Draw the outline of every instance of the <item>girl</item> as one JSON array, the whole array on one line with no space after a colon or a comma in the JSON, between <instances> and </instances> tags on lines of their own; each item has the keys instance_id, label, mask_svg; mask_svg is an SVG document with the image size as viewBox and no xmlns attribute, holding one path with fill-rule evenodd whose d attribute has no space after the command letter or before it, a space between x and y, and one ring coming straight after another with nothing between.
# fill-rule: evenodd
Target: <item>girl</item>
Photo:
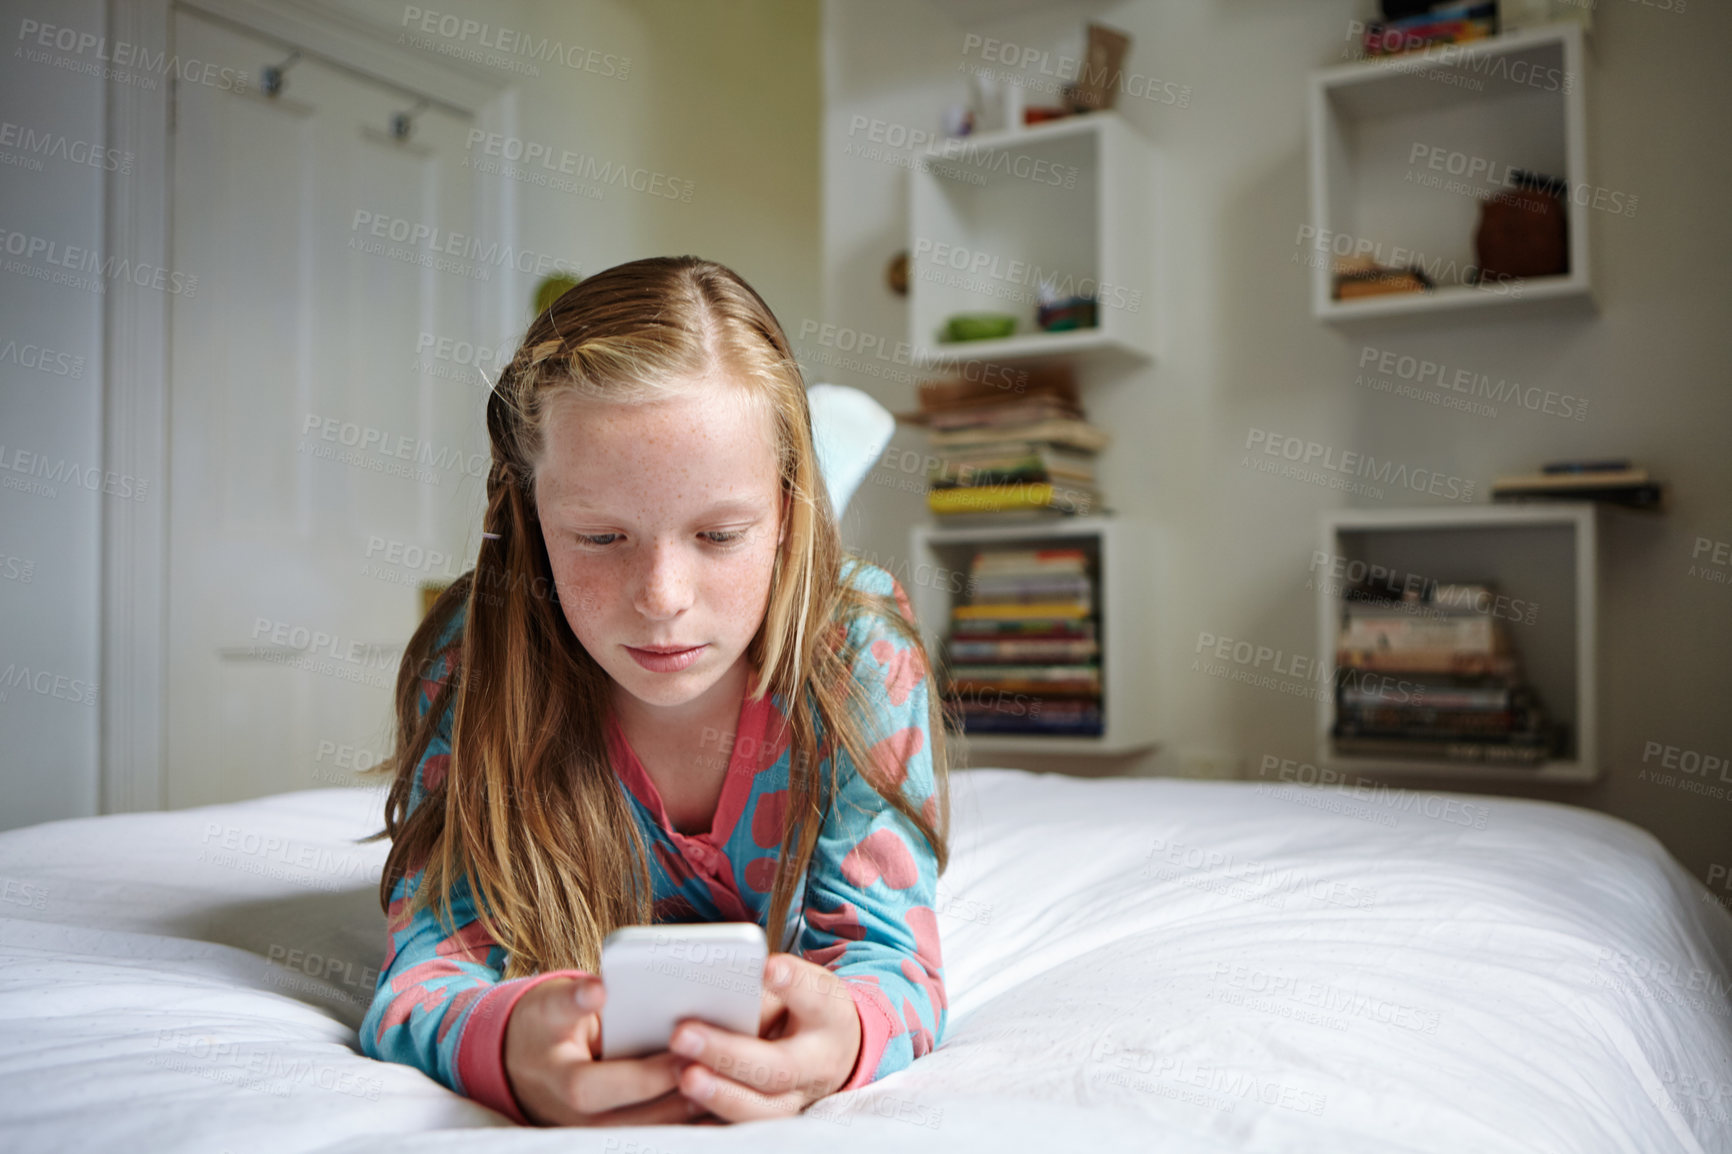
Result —
<instances>
[{"instance_id":1,"label":"girl","mask_svg":"<svg viewBox=\"0 0 1732 1154\"><path fill-rule=\"evenodd\" d=\"M483 537L475 567L444 591L410 641L397 681L395 753L374 771L392 777L382 832L393 840L380 890L389 943L360 1043L370 1057L414 1065L449 1087L525 1123L570 1125L752 1119L794 1113L833 1091L867 1085L929 1051L944 1037L946 1002L934 906L937 877L947 861L948 798L943 716L905 590L887 571L844 554L816 459L804 384L782 329L760 297L729 268L693 257L634 260L582 280L536 319L487 403L492 454ZM676 1031L670 1051L641 1059L599 1060L599 944L616 926L725 919L763 924L772 944L758 1038L689 1020Z\"/></svg>"}]
</instances>

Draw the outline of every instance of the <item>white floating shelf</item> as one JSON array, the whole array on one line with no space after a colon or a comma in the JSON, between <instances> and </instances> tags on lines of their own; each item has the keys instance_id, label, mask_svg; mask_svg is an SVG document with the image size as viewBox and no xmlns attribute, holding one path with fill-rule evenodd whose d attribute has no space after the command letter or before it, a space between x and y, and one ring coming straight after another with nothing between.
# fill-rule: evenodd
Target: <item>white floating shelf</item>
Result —
<instances>
[{"instance_id":1,"label":"white floating shelf","mask_svg":"<svg viewBox=\"0 0 1732 1154\"><path fill-rule=\"evenodd\" d=\"M1096 635L1100 642L1103 731L1101 736L1058 736L982 733L955 737L970 754L999 753L1104 755L1138 752L1157 746L1150 665L1143 647L1151 633L1146 578L1152 567L1146 554L1149 532L1134 521L1118 516L1065 517L1051 523L951 528L920 524L910 530L911 579L904 581L929 650L937 655L950 626L952 604L962 595L974 550L979 547L1034 548L1080 547L1090 556L1098 579L1095 590Z\"/></svg>"},{"instance_id":2,"label":"white floating shelf","mask_svg":"<svg viewBox=\"0 0 1732 1154\"><path fill-rule=\"evenodd\" d=\"M1591 306L1591 291L1585 277L1571 275L1524 279L1518 296L1501 296L1492 289L1469 285L1455 285L1417 293L1403 293L1328 302L1325 318L1332 321L1349 321L1440 312L1470 313L1546 303L1586 308Z\"/></svg>"},{"instance_id":3,"label":"white floating shelf","mask_svg":"<svg viewBox=\"0 0 1732 1154\"><path fill-rule=\"evenodd\" d=\"M1009 337L945 343L919 347L915 352L916 361L924 367L935 367L972 361L1034 363L1062 359L1068 362L1117 362L1128 366L1150 362L1151 356L1142 345L1128 342L1098 328L1056 332L1020 333Z\"/></svg>"},{"instance_id":4,"label":"white floating shelf","mask_svg":"<svg viewBox=\"0 0 1732 1154\"><path fill-rule=\"evenodd\" d=\"M1085 370L1137 366L1156 356L1153 223L1156 176L1154 150L1116 111L1101 110L1004 131L950 139L910 169L909 338L924 366L971 358L1007 362L1065 358ZM1039 291L1045 283L1059 296L1096 296L1096 327L1056 332L1042 331L1035 322ZM1017 332L1001 340L941 342L945 322L956 313L1004 313L1017 317Z\"/></svg>"},{"instance_id":5,"label":"white floating shelf","mask_svg":"<svg viewBox=\"0 0 1732 1154\"><path fill-rule=\"evenodd\" d=\"M1309 93L1311 235L1296 240L1297 258L1310 266L1312 311L1317 319L1338 322L1439 313L1452 314L1593 304L1589 236L1596 210L1576 198L1592 195L1586 151L1584 31L1578 22L1563 21L1463 44L1351 63L1312 72ZM1568 274L1479 286L1466 282L1467 270L1478 267L1474 238L1481 198L1506 190L1507 173L1518 168L1567 181ZM1336 301L1333 296L1334 261L1357 252L1391 267L1417 263L1434 273L1435 290Z\"/></svg>"},{"instance_id":6,"label":"white floating shelf","mask_svg":"<svg viewBox=\"0 0 1732 1154\"><path fill-rule=\"evenodd\" d=\"M1491 580L1499 592L1532 607L1531 619L1507 623L1524 678L1535 687L1550 718L1568 725L1567 754L1532 767L1335 752L1331 734L1336 702L1326 695L1317 701L1315 738L1319 765L1367 776L1412 775L1469 780L1511 780L1587 783L1601 775L1597 741L1598 507L1590 502L1525 502L1440 508L1332 510L1323 514L1318 549L1327 556L1380 565L1400 576L1444 583ZM1318 685L1336 684L1335 658L1342 584L1326 579L1316 581L1319 660L1326 674Z\"/></svg>"}]
</instances>

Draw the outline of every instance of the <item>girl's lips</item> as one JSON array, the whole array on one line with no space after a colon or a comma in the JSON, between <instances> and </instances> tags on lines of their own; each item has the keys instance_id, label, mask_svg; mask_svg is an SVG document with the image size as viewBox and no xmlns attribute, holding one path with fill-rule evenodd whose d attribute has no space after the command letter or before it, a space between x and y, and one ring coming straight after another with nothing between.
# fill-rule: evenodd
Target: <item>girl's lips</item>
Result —
<instances>
[{"instance_id":1,"label":"girl's lips","mask_svg":"<svg viewBox=\"0 0 1732 1154\"><path fill-rule=\"evenodd\" d=\"M696 661L706 646L698 645L688 649L667 653L662 653L626 646L633 658L644 668L653 672L675 672L686 668Z\"/></svg>"}]
</instances>

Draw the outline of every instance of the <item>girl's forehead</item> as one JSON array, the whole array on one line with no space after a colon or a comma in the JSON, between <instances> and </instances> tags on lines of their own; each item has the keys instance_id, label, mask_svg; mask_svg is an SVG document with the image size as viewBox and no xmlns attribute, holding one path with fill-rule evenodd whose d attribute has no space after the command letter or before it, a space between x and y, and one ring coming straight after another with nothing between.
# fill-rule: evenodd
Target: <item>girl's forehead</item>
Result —
<instances>
[{"instance_id":1,"label":"girl's forehead","mask_svg":"<svg viewBox=\"0 0 1732 1154\"><path fill-rule=\"evenodd\" d=\"M694 498L718 487L738 491L777 487L779 474L772 422L768 418L768 407L735 389L705 389L694 393L639 403L608 402L571 394L551 402L546 414L545 441L536 480L549 500L568 498L586 503L602 494L664 494L685 491Z\"/></svg>"},{"instance_id":2,"label":"girl's forehead","mask_svg":"<svg viewBox=\"0 0 1732 1154\"><path fill-rule=\"evenodd\" d=\"M563 450L655 450L704 453L760 452L774 441L768 406L749 397L707 391L640 402L611 402L576 396L552 402L544 426L549 457Z\"/></svg>"},{"instance_id":3,"label":"girl's forehead","mask_svg":"<svg viewBox=\"0 0 1732 1154\"><path fill-rule=\"evenodd\" d=\"M768 429L771 406L764 392L715 378L667 381L664 394L636 400L611 400L582 393L574 388L561 389L546 401L543 428L551 434L558 430L574 436L599 427L604 431L623 426L652 426L725 422L732 424L760 422Z\"/></svg>"}]
</instances>

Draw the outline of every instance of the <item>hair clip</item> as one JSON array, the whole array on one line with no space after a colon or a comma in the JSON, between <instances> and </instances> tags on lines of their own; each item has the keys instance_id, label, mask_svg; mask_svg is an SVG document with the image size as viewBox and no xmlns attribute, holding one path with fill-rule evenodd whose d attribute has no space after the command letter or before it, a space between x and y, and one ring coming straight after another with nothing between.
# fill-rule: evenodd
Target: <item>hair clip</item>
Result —
<instances>
[{"instance_id":1,"label":"hair clip","mask_svg":"<svg viewBox=\"0 0 1732 1154\"><path fill-rule=\"evenodd\" d=\"M482 534L483 538L487 539L498 540L502 538L502 534L493 533L484 531Z\"/></svg>"}]
</instances>

